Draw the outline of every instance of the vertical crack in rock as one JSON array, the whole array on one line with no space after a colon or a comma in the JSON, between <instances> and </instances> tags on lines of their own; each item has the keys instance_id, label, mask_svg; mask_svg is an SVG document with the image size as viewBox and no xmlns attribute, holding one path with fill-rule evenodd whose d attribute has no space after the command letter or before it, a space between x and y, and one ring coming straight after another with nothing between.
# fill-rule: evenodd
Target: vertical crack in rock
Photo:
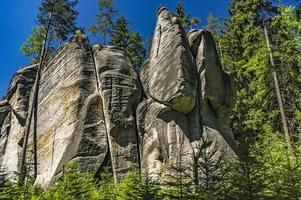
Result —
<instances>
[{"instance_id":1,"label":"vertical crack in rock","mask_svg":"<svg viewBox=\"0 0 301 200\"><path fill-rule=\"evenodd\" d=\"M111 163L110 151L109 142L109 135L107 131L108 130L106 126L106 120L104 116L103 103L102 101L101 103L101 109L102 119L103 119L106 136L107 144L107 148L106 155L102 164L99 168L96 174L95 174L96 176L100 174L100 170L104 168L104 166L109 164L110 163ZM94 53L95 52L100 48L99 45L93 45L95 46L91 47L91 52L93 61L95 77L96 77L97 89L96 93L100 94L100 87L101 81L100 83L99 75L96 64ZM93 112L93 110L90 111ZM108 167L107 165L106 167ZM100 97L101 99L101 96Z\"/></svg>"},{"instance_id":2,"label":"vertical crack in rock","mask_svg":"<svg viewBox=\"0 0 301 200\"><path fill-rule=\"evenodd\" d=\"M27 113L29 104L30 94L36 75L37 65L33 65L19 70L15 73L10 83L8 91L4 98L8 105L9 103L9 113L4 120L3 124L2 122L0 143L2 150L2 155L0 155L0 164L3 168L7 168L9 173L12 177L16 177L14 172L18 172L20 163L19 156L21 152L22 140L22 133L24 130L25 121L27 117Z\"/></svg>"},{"instance_id":3,"label":"vertical crack in rock","mask_svg":"<svg viewBox=\"0 0 301 200\"><path fill-rule=\"evenodd\" d=\"M97 85L92 53L91 48L86 38L79 39L74 37L65 45L59 49L53 59L42 72L39 96L37 127L38 137L38 175L36 183L43 186L47 186L60 178L65 167L71 162L79 163L80 169L95 175L106 157L108 147L102 109L101 97L96 93L97 89Z\"/></svg>"},{"instance_id":4,"label":"vertical crack in rock","mask_svg":"<svg viewBox=\"0 0 301 200\"><path fill-rule=\"evenodd\" d=\"M201 174L195 164L204 151L212 154L214 159L225 157L232 159L236 158L236 151L234 137L229 125L229 119L236 95L234 82L230 75L223 71L216 50L215 42L207 30L193 30L187 35L176 18L166 8L161 6L157 13L158 18L155 30L150 59L143 64L139 76L135 71L127 54L118 47L106 46L90 46L87 38L74 37L55 52L54 57L42 71L39 88L38 105L36 109L38 168L37 184L46 187L58 180L69 163L74 162L78 163L81 170L96 176L110 163L116 181L121 180L127 172L134 170L143 172L160 180L165 179L174 173L174 167L180 165L188 170L189 176L197 178ZM33 65L20 70L14 75L4 100L0 102L0 163L12 174L19 169L21 148L23 140L22 134L29 104L30 92L35 79L37 66ZM29 151L33 148L32 131L28 145Z\"/></svg>"},{"instance_id":5,"label":"vertical crack in rock","mask_svg":"<svg viewBox=\"0 0 301 200\"><path fill-rule=\"evenodd\" d=\"M220 145L219 149L224 150L229 153L229 156L234 156L233 151L237 151L235 145L233 134L229 126L229 122L231 111L235 103L236 91L233 79L225 72L222 69L217 52L215 43L211 33L205 30L192 30L189 34L190 48L191 48L196 60L197 69L200 81L201 111L204 137L214 140L219 141L219 143L213 143Z\"/></svg>"},{"instance_id":6,"label":"vertical crack in rock","mask_svg":"<svg viewBox=\"0 0 301 200\"><path fill-rule=\"evenodd\" d=\"M97 70L99 74L100 86L100 93L103 103L104 115L106 123L107 132L109 136L109 146L113 171L115 181L122 179L126 172L139 167L139 151L135 117L136 108L140 100L141 92L141 88L139 84L138 77L134 69L128 56L120 49L116 47L99 47L98 49L94 49L94 53Z\"/></svg>"},{"instance_id":7,"label":"vertical crack in rock","mask_svg":"<svg viewBox=\"0 0 301 200\"><path fill-rule=\"evenodd\" d=\"M184 30L179 23L176 17L169 13L165 7L160 7L158 11L158 19L154 35L155 35L151 51L149 63L147 67L143 67L141 73L140 72L142 82L146 87L149 95L158 102L162 103L171 107L177 111L186 114L192 111L195 105L195 100L197 81L196 68L192 53L191 53L187 36Z\"/></svg>"}]
</instances>

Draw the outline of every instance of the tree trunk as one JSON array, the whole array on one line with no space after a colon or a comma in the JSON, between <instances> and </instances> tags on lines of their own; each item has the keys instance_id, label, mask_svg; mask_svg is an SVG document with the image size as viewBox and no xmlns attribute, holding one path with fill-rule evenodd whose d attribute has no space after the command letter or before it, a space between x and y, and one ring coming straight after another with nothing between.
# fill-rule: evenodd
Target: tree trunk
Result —
<instances>
[{"instance_id":1,"label":"tree trunk","mask_svg":"<svg viewBox=\"0 0 301 200\"><path fill-rule=\"evenodd\" d=\"M220 55L222 68L224 71L224 65L223 56L223 52L221 46L220 41L218 41L220 51Z\"/></svg>"},{"instance_id":2,"label":"tree trunk","mask_svg":"<svg viewBox=\"0 0 301 200\"><path fill-rule=\"evenodd\" d=\"M37 128L36 124L37 116L37 107L38 97L39 83L41 74L41 70L44 63L45 56L47 52L47 44L49 31L52 19L52 13L50 13L48 18L48 22L45 31L45 35L42 49L39 61L39 63L35 80L32 91L30 96L31 96L29 103L28 114L26 121L25 128L23 135L24 140L23 141L23 146L21 156L20 177L19 181L22 185L23 184L26 176L26 157L28 141L30 132L31 124L33 116L34 116L34 122L33 120L34 125L33 136L33 140L34 168L34 176L36 179L37 175Z\"/></svg>"},{"instance_id":3,"label":"tree trunk","mask_svg":"<svg viewBox=\"0 0 301 200\"><path fill-rule=\"evenodd\" d=\"M288 128L287 121L283 105L283 103L279 86L278 78L275 65L271 48L267 29L266 25L264 25L264 30L267 46L269 52L270 62L272 67L274 83L276 91L277 99L281 116L281 119L285 136L286 141L289 152L290 150L291 152L292 148L291 140Z\"/></svg>"}]
</instances>

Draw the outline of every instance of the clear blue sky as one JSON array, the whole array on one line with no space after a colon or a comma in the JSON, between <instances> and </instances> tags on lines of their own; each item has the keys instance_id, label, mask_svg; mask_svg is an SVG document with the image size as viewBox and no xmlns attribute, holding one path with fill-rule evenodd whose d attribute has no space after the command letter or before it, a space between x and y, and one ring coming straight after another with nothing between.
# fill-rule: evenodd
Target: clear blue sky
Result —
<instances>
[{"instance_id":1,"label":"clear blue sky","mask_svg":"<svg viewBox=\"0 0 301 200\"><path fill-rule=\"evenodd\" d=\"M35 24L35 19L40 0L2 0L0 3L0 65L0 98L4 95L8 87L10 80L15 72L22 66L26 66L30 59L22 55L19 49L21 45L26 39L27 35L31 33L31 29ZM161 3L167 6L169 10L174 10L178 0L115 0L115 6L119 12L117 15L124 15L130 22L130 29L140 32L145 38L152 34L155 25L156 17L155 13L157 8ZM191 13L191 15L199 17L202 21L201 25L205 25L208 13L211 12L216 16L226 16L228 0L181 0L185 5L186 11ZM96 4L97 0L80 0L78 8L79 14L78 21L78 25L85 27L87 27L94 22L94 15L96 14L97 10ZM95 38L89 36L91 41L96 42Z\"/></svg>"}]
</instances>

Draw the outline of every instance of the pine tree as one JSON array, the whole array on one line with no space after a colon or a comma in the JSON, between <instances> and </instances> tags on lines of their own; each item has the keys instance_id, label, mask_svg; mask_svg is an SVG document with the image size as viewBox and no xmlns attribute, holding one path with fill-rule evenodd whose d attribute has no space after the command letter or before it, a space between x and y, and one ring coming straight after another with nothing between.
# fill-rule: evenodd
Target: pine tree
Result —
<instances>
[{"instance_id":1,"label":"pine tree","mask_svg":"<svg viewBox=\"0 0 301 200\"><path fill-rule=\"evenodd\" d=\"M300 36L298 20L298 11L291 7L280 6L271 1L252 0L244 1L233 0L230 9L230 18L225 21L224 28L218 38L222 45L225 68L235 76L238 88L238 97L232 120L232 125L237 138L240 138L241 150L244 154L244 158L233 173L234 181L242 184L233 187L232 195L238 199L272 199L296 199L295 194L299 194L300 188L298 183L299 177L292 174L298 174L300 169L300 163L296 161L298 152L296 143L292 155L288 154L284 136L279 134L283 129L272 73L275 69L279 80L280 95L283 101L283 105L287 118L289 132L296 137L293 141L298 141L300 118L295 114L300 112L300 64L300 49L299 40ZM268 36L274 62L274 70L269 64L269 53L263 28L264 22L268 25Z\"/></svg>"},{"instance_id":2,"label":"pine tree","mask_svg":"<svg viewBox=\"0 0 301 200\"><path fill-rule=\"evenodd\" d=\"M76 20L78 13L74 10L79 0L43 0L40 7L38 12L37 19L38 24L32 28L32 33L28 37L26 41L22 44L21 49L22 53L27 56L31 56L33 58L31 64L38 63L40 58L43 46L43 42L45 39L46 31L47 33L47 39L46 43L47 49L47 53L46 57L49 58L51 53L55 48L57 43L60 43L67 40L69 35L73 33L76 29ZM52 13L50 26L48 30L46 30L48 19L49 21L49 13Z\"/></svg>"},{"instance_id":3,"label":"pine tree","mask_svg":"<svg viewBox=\"0 0 301 200\"><path fill-rule=\"evenodd\" d=\"M91 175L87 173L84 173L80 172L79 167L77 164L73 163L69 165L67 170L62 179L58 181L58 182L48 189L46 193L44 194L42 199L47 200L77 200L77 199L81 200L92 199L90 200L96 199L97 193L96 187L94 183L94 181Z\"/></svg>"},{"instance_id":4,"label":"pine tree","mask_svg":"<svg viewBox=\"0 0 301 200\"><path fill-rule=\"evenodd\" d=\"M49 21L49 15L51 14L50 24L50 28L48 28L54 32L54 34L55 38L59 40L60 42L65 41L67 40L69 35L73 33L77 30L76 24L76 20L78 15L78 13L75 9L79 1L80 0L42 0L37 17L40 26L45 27L47 27L47 25Z\"/></svg>"},{"instance_id":5,"label":"pine tree","mask_svg":"<svg viewBox=\"0 0 301 200\"><path fill-rule=\"evenodd\" d=\"M117 190L116 185L114 182L113 174L112 173L109 169L110 168L105 168L102 172L100 176L100 181L97 182L98 188L97 187L98 195L98 200L106 200L108 199L113 200L117 199Z\"/></svg>"},{"instance_id":6,"label":"pine tree","mask_svg":"<svg viewBox=\"0 0 301 200\"><path fill-rule=\"evenodd\" d=\"M218 23L216 18L215 18L211 12L210 12L207 18L207 22L206 29L211 32L216 32L218 27Z\"/></svg>"},{"instance_id":7,"label":"pine tree","mask_svg":"<svg viewBox=\"0 0 301 200\"><path fill-rule=\"evenodd\" d=\"M174 15L175 15L180 22L182 26L185 30L189 29L189 28L191 24L190 18L190 14L185 14L184 4L182 2L178 2L177 6L176 7Z\"/></svg>"},{"instance_id":8,"label":"pine tree","mask_svg":"<svg viewBox=\"0 0 301 200\"><path fill-rule=\"evenodd\" d=\"M98 33L100 33L100 37L104 45L106 44L106 40L107 36L111 33L112 28L114 24L113 21L113 16L117 11L113 6L114 1L112 0L99 0L98 2L98 6L99 12L96 16L96 23L90 26L89 30L95 35Z\"/></svg>"},{"instance_id":9,"label":"pine tree","mask_svg":"<svg viewBox=\"0 0 301 200\"><path fill-rule=\"evenodd\" d=\"M28 37L25 43L21 46L21 50L24 55L28 56L32 56L33 58L31 62L32 64L37 63L40 56L41 51L43 44L43 39L45 30L40 26L35 26L33 27L32 28L32 34L28 36Z\"/></svg>"},{"instance_id":10,"label":"pine tree","mask_svg":"<svg viewBox=\"0 0 301 200\"><path fill-rule=\"evenodd\" d=\"M45 59L47 58L48 51L53 40L52 36L53 36L60 41L63 41L67 39L69 34L76 30L75 23L78 13L74 9L78 2L78 0L43 0L40 5L38 14L37 18L44 33L43 37L42 48L39 54L39 62L38 66L37 73L33 87L32 92L31 102L29 103L28 114L26 121L25 128L23 135L23 140L21 157L20 174L21 174L19 182L22 183L27 173L26 171L26 167L27 145L32 121L34 122L33 127L33 146L34 168L34 177L38 176L37 175L37 134L36 130L37 110L37 104L39 85L41 69L45 63Z\"/></svg>"},{"instance_id":11,"label":"pine tree","mask_svg":"<svg viewBox=\"0 0 301 200\"><path fill-rule=\"evenodd\" d=\"M139 70L144 60L146 55L146 51L144 48L144 44L143 44L141 35L139 33L130 31L127 26L128 26L128 21L123 17L121 17L117 19L117 20L112 31L110 45L116 46L122 48L129 56L135 69Z\"/></svg>"}]
</instances>

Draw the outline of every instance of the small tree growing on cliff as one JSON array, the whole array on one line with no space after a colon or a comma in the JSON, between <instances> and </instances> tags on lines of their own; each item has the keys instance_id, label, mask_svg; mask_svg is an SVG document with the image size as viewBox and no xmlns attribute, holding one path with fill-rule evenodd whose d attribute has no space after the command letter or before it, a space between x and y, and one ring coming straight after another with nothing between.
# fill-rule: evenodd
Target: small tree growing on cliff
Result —
<instances>
[{"instance_id":1,"label":"small tree growing on cliff","mask_svg":"<svg viewBox=\"0 0 301 200\"><path fill-rule=\"evenodd\" d=\"M185 14L184 4L182 2L178 2L178 5L177 3L176 9L174 14L181 23L182 27L186 30L190 27L191 23L190 18L190 14Z\"/></svg>"}]
</instances>

